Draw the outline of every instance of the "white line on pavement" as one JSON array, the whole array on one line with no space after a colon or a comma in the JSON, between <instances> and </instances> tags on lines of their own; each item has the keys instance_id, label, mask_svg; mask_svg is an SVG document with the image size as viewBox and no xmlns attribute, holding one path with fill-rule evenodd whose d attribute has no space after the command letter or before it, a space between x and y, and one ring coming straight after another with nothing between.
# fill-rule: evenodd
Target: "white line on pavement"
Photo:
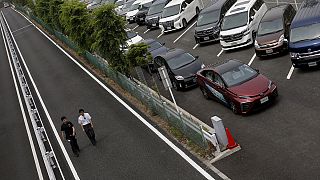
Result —
<instances>
[{"instance_id":1,"label":"white line on pavement","mask_svg":"<svg viewBox=\"0 0 320 180\"><path fill-rule=\"evenodd\" d=\"M138 25L136 26L131 30L134 30L140 26Z\"/></svg>"},{"instance_id":2,"label":"white line on pavement","mask_svg":"<svg viewBox=\"0 0 320 180\"><path fill-rule=\"evenodd\" d=\"M188 156L180 149L161 133L139 114L132 108L127 104L118 96L112 91L96 77L88 70L84 67L76 60L49 37L40 29L36 26L34 25L38 30L40 32L50 41L68 57L78 66L86 73L104 89L111 95L128 110L135 116L152 131L177 153L191 165L200 173L206 178L210 180L214 180L214 178L209 174L201 167ZM27 19L28 18L23 15L22 16L24 17L29 21L32 23L31 21Z\"/></svg>"},{"instance_id":3,"label":"white line on pavement","mask_svg":"<svg viewBox=\"0 0 320 180\"><path fill-rule=\"evenodd\" d=\"M200 44L196 44L193 48L194 49L196 49L199 45Z\"/></svg>"},{"instance_id":4,"label":"white line on pavement","mask_svg":"<svg viewBox=\"0 0 320 180\"><path fill-rule=\"evenodd\" d=\"M218 57L223 53L223 49L218 53L217 57Z\"/></svg>"},{"instance_id":5,"label":"white line on pavement","mask_svg":"<svg viewBox=\"0 0 320 180\"><path fill-rule=\"evenodd\" d=\"M18 87L16 78L14 74L12 65L10 61L10 57L7 45L5 41L5 38L4 33L2 29L2 25L0 23L1 28L1 32L5 46L6 51L9 63L10 68L14 83L18 100L24 123L29 141L30 146L34 161L38 175L39 179L42 180L44 179L43 176L39 161L35 147L30 130L29 124L28 124L25 111L23 106L20 93Z\"/></svg>"},{"instance_id":6,"label":"white line on pavement","mask_svg":"<svg viewBox=\"0 0 320 180\"><path fill-rule=\"evenodd\" d=\"M249 63L248 64L250 67L256 57L256 52L252 57Z\"/></svg>"},{"instance_id":7,"label":"white line on pavement","mask_svg":"<svg viewBox=\"0 0 320 180\"><path fill-rule=\"evenodd\" d=\"M195 25L197 21L195 21L191 26L190 24L190 28L189 26L177 39L175 39L173 43L176 43L185 33Z\"/></svg>"},{"instance_id":8,"label":"white line on pavement","mask_svg":"<svg viewBox=\"0 0 320 180\"><path fill-rule=\"evenodd\" d=\"M9 26L5 18L4 17L5 22L6 22L10 33L13 38L13 41L17 49L27 73L38 97L41 104L51 127L54 134L61 149L63 154L65 157L68 164L73 175L76 180L80 180L80 179L76 170L66 150L56 129L51 117L43 100L36 85L32 76L27 65L23 56L13 36ZM14 9L12 9L21 15L32 24L33 24L33 26L39 30L41 30L35 25L27 18L22 14Z\"/></svg>"},{"instance_id":9,"label":"white line on pavement","mask_svg":"<svg viewBox=\"0 0 320 180\"><path fill-rule=\"evenodd\" d=\"M30 25L27 25L23 27L13 31L11 32L14 33L21 30L26 28L30 26L32 26L32 24L28 24Z\"/></svg>"},{"instance_id":10,"label":"white line on pavement","mask_svg":"<svg viewBox=\"0 0 320 180\"><path fill-rule=\"evenodd\" d=\"M295 1L296 9L297 11L298 9L298 7L297 2L298 1L294 0Z\"/></svg>"},{"instance_id":11,"label":"white line on pavement","mask_svg":"<svg viewBox=\"0 0 320 180\"><path fill-rule=\"evenodd\" d=\"M287 80L291 80L290 79L293 73L294 69L294 67L292 65L287 76Z\"/></svg>"},{"instance_id":12,"label":"white line on pavement","mask_svg":"<svg viewBox=\"0 0 320 180\"><path fill-rule=\"evenodd\" d=\"M163 31L156 37L159 38L165 33Z\"/></svg>"},{"instance_id":13,"label":"white line on pavement","mask_svg":"<svg viewBox=\"0 0 320 180\"><path fill-rule=\"evenodd\" d=\"M150 29L146 29L148 30L144 31L144 35L145 34L150 31Z\"/></svg>"}]
</instances>

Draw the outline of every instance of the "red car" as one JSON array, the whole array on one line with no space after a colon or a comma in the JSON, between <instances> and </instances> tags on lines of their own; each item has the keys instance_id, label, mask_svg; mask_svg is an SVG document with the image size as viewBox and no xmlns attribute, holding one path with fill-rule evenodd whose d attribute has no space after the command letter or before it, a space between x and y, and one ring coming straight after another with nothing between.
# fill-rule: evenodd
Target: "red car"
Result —
<instances>
[{"instance_id":1,"label":"red car","mask_svg":"<svg viewBox=\"0 0 320 180\"><path fill-rule=\"evenodd\" d=\"M212 98L217 100L221 102L232 109L233 112L237 114L245 114L261 108L273 101L278 95L276 85L270 80L249 66L239 61L235 60L230 60L223 64L216 67L208 67L201 70L197 72L197 82L205 98L209 99Z\"/></svg>"}]
</instances>

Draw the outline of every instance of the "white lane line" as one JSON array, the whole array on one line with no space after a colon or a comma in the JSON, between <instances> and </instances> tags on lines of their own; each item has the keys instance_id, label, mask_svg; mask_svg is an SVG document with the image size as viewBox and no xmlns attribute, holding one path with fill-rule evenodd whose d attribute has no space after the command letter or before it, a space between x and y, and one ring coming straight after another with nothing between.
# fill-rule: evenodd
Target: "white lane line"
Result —
<instances>
[{"instance_id":1,"label":"white lane line","mask_svg":"<svg viewBox=\"0 0 320 180\"><path fill-rule=\"evenodd\" d=\"M165 33L163 31L156 37L159 38Z\"/></svg>"},{"instance_id":2,"label":"white lane line","mask_svg":"<svg viewBox=\"0 0 320 180\"><path fill-rule=\"evenodd\" d=\"M30 25L27 25L23 27L13 31L11 32L14 33L21 30L26 28L30 26L32 26L32 24L28 24Z\"/></svg>"},{"instance_id":3,"label":"white lane line","mask_svg":"<svg viewBox=\"0 0 320 180\"><path fill-rule=\"evenodd\" d=\"M293 73L294 69L294 67L292 65L287 76L287 80L291 80L290 79Z\"/></svg>"},{"instance_id":4,"label":"white lane line","mask_svg":"<svg viewBox=\"0 0 320 180\"><path fill-rule=\"evenodd\" d=\"M53 132L62 151L62 152L64 155L68 164L73 175L76 180L80 180L80 179L76 170L71 160L69 155L66 150L56 129L51 117L43 100L35 83L33 78L25 61L24 57L23 57L19 47L18 46L13 36L10 28L4 16L4 19L8 27L10 33L13 38L13 41L15 45L17 48L18 52L25 67L27 73L33 86L41 104L48 120ZM33 26L39 30L41 30L36 26L28 19L22 14L14 9L17 12L29 21Z\"/></svg>"},{"instance_id":5,"label":"white lane line","mask_svg":"<svg viewBox=\"0 0 320 180\"><path fill-rule=\"evenodd\" d=\"M252 57L249 63L248 64L250 67L256 57L256 52Z\"/></svg>"},{"instance_id":6,"label":"white lane line","mask_svg":"<svg viewBox=\"0 0 320 180\"><path fill-rule=\"evenodd\" d=\"M299 9L297 3L297 2L298 1L294 0L295 2L296 10L298 10Z\"/></svg>"},{"instance_id":7,"label":"white lane line","mask_svg":"<svg viewBox=\"0 0 320 180\"><path fill-rule=\"evenodd\" d=\"M201 167L188 156L180 149L161 133L139 114L127 104L112 91L104 84L84 67L76 60L49 37L40 29L36 26L34 25L38 30L40 32L50 41L68 57L78 66L86 73L104 89L111 95L128 110L135 116L152 131L160 138L170 147L176 152L191 165L200 173L206 178L209 180L214 180L214 178L209 174ZM19 12L17 13L19 13L31 23L32 23L29 19Z\"/></svg>"},{"instance_id":8,"label":"white lane line","mask_svg":"<svg viewBox=\"0 0 320 180\"><path fill-rule=\"evenodd\" d=\"M199 45L200 44L196 44L193 48L194 49L196 49Z\"/></svg>"},{"instance_id":9,"label":"white lane line","mask_svg":"<svg viewBox=\"0 0 320 180\"><path fill-rule=\"evenodd\" d=\"M222 48L221 50L218 54L217 57L218 57L222 54L224 50Z\"/></svg>"},{"instance_id":10,"label":"white lane line","mask_svg":"<svg viewBox=\"0 0 320 180\"><path fill-rule=\"evenodd\" d=\"M131 30L134 30L140 26L138 25L136 26Z\"/></svg>"},{"instance_id":11,"label":"white lane line","mask_svg":"<svg viewBox=\"0 0 320 180\"><path fill-rule=\"evenodd\" d=\"M143 32L145 34L151 30L149 29L147 29L147 30Z\"/></svg>"},{"instance_id":12,"label":"white lane line","mask_svg":"<svg viewBox=\"0 0 320 180\"><path fill-rule=\"evenodd\" d=\"M279 5L279 0L277 0L277 5Z\"/></svg>"},{"instance_id":13,"label":"white lane line","mask_svg":"<svg viewBox=\"0 0 320 180\"><path fill-rule=\"evenodd\" d=\"M18 100L24 123L29 141L30 147L32 152L33 158L36 168L39 179L42 180L44 179L43 176L39 161L35 147L30 130L29 124L28 124L25 111L23 106L20 93L18 87L16 77L15 77L12 65L10 61L10 57L7 45L5 41L5 37L4 34L1 23L0 26L1 32L3 39L8 59L10 68L14 83Z\"/></svg>"},{"instance_id":14,"label":"white lane line","mask_svg":"<svg viewBox=\"0 0 320 180\"><path fill-rule=\"evenodd\" d=\"M195 25L197 21L195 21L192 25L185 30L177 39L175 39L173 43L176 43L185 33Z\"/></svg>"}]
</instances>

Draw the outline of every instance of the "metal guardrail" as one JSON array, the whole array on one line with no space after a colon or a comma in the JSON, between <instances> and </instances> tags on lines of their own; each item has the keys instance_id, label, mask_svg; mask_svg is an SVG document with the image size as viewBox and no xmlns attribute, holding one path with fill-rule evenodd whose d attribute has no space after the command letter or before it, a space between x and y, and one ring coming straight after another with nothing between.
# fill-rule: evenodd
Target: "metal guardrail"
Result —
<instances>
[{"instance_id":1,"label":"metal guardrail","mask_svg":"<svg viewBox=\"0 0 320 180\"><path fill-rule=\"evenodd\" d=\"M4 33L11 57L11 61L14 66L19 83L28 112L35 135L37 142L39 146L42 158L50 180L60 179L64 179L64 177L49 139L38 110L35 101L33 97L26 78L25 76L17 54L15 50L15 47L11 38L12 38L8 30L6 24L3 19L3 13L0 16L0 22L3 28Z\"/></svg>"}]
</instances>

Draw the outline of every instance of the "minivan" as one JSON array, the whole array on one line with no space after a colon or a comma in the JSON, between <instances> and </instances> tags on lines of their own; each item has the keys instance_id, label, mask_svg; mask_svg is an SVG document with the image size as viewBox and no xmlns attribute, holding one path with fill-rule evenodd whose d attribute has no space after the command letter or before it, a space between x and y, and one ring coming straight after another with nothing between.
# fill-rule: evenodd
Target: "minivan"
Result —
<instances>
[{"instance_id":1,"label":"minivan","mask_svg":"<svg viewBox=\"0 0 320 180\"><path fill-rule=\"evenodd\" d=\"M127 12L126 15L126 20L130 23L136 22L135 21L135 16L136 14L139 10L140 5L143 1L144 3L144 0L135 0L135 1L131 6Z\"/></svg>"},{"instance_id":2,"label":"minivan","mask_svg":"<svg viewBox=\"0 0 320 180\"><path fill-rule=\"evenodd\" d=\"M162 13L160 21L159 20L160 25L159 25L163 32L167 32L187 27L188 22L198 14L199 14L201 9L203 9L203 5L201 0L173 0L167 4L164 8L163 12Z\"/></svg>"},{"instance_id":3,"label":"minivan","mask_svg":"<svg viewBox=\"0 0 320 180\"><path fill-rule=\"evenodd\" d=\"M223 18L226 13L236 1L237 0L219 0L219 1L202 10L199 14L196 25L194 35L196 43L204 43L208 42L217 41L219 40L220 28L221 23Z\"/></svg>"},{"instance_id":4,"label":"minivan","mask_svg":"<svg viewBox=\"0 0 320 180\"><path fill-rule=\"evenodd\" d=\"M135 16L136 16L135 20L138 25L141 25L145 23L145 21L146 15L149 9L152 5L155 0L148 0L150 1L146 1L146 3L141 3L140 8L139 6L139 11L137 12Z\"/></svg>"},{"instance_id":5,"label":"minivan","mask_svg":"<svg viewBox=\"0 0 320 180\"><path fill-rule=\"evenodd\" d=\"M238 0L228 11L225 16L222 22L220 33L220 43L223 50L229 50L247 46L253 44L256 32L258 28L259 23L261 19L267 10L267 7L263 0Z\"/></svg>"},{"instance_id":6,"label":"minivan","mask_svg":"<svg viewBox=\"0 0 320 180\"><path fill-rule=\"evenodd\" d=\"M320 0L305 0L301 5L294 18L290 27L289 51L291 57L292 65L296 68L311 67L320 65Z\"/></svg>"},{"instance_id":7,"label":"minivan","mask_svg":"<svg viewBox=\"0 0 320 180\"><path fill-rule=\"evenodd\" d=\"M145 19L145 23L148 29L158 28L159 26L159 20L161 15L164 8L168 3L171 0L158 0L154 2L149 9Z\"/></svg>"}]
</instances>

